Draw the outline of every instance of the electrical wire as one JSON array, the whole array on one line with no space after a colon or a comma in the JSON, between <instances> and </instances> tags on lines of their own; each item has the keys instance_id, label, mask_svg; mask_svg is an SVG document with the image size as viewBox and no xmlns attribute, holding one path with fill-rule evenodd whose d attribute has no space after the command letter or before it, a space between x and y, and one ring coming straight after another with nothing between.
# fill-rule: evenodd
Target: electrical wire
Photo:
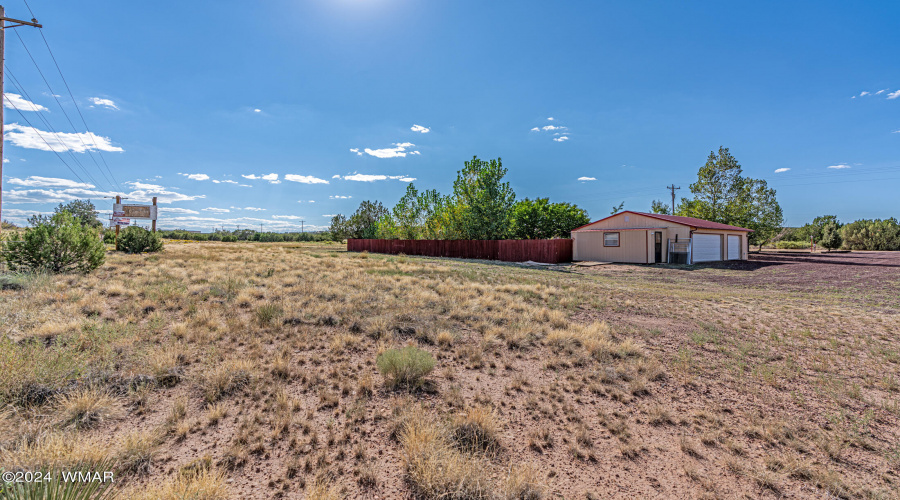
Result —
<instances>
[{"instance_id":1,"label":"electrical wire","mask_svg":"<svg viewBox=\"0 0 900 500\"><path fill-rule=\"evenodd\" d=\"M119 184L97 144L93 134L88 126L79 106L64 76L52 50L42 30L40 30L41 36L63 82L75 106L87 132L89 133L92 141L106 169L109 173L119 190L122 190L121 185ZM36 17L27 0L23 0L26 7L33 18Z\"/></svg>"},{"instance_id":2,"label":"electrical wire","mask_svg":"<svg viewBox=\"0 0 900 500\"><path fill-rule=\"evenodd\" d=\"M6 73L10 76L16 91L24 96L28 100L37 116L43 123L55 136L58 143L63 146L71 158L81 169L84 173L96 186L98 183L88 171L75 154L72 149L66 146L60 134L50 123L42 113L40 113L31 97L18 80L8 66L4 65Z\"/></svg>"},{"instance_id":3,"label":"electrical wire","mask_svg":"<svg viewBox=\"0 0 900 500\"><path fill-rule=\"evenodd\" d=\"M82 136L78 131L53 89L49 82L43 73L24 40L18 32L19 31L13 31L22 44L25 50L57 104L81 142L98 169L111 188L114 187L110 179L100 166L96 159L91 152L91 148L84 140ZM88 132L91 137L93 138L93 134ZM96 149L96 142L94 146Z\"/></svg>"},{"instance_id":4,"label":"electrical wire","mask_svg":"<svg viewBox=\"0 0 900 500\"><path fill-rule=\"evenodd\" d=\"M20 116L34 131L44 142L47 146L73 174L76 178L84 184L87 184L78 174L47 141L38 129L36 129L22 112L15 105L6 95L3 96L12 108L17 111Z\"/></svg>"}]
</instances>

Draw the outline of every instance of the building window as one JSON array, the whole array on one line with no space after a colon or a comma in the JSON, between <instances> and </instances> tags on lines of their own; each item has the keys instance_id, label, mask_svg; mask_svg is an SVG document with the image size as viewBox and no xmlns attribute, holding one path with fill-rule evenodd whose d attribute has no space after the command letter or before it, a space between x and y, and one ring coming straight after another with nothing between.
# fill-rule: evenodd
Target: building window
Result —
<instances>
[{"instance_id":1,"label":"building window","mask_svg":"<svg viewBox=\"0 0 900 500\"><path fill-rule=\"evenodd\" d=\"M619 247L619 232L608 232L603 234L603 245L606 247Z\"/></svg>"}]
</instances>

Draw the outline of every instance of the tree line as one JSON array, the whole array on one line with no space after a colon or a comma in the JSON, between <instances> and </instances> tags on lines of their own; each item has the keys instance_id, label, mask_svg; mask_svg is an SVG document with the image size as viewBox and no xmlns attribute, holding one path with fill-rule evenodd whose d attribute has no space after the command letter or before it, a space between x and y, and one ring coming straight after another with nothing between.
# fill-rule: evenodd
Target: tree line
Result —
<instances>
[{"instance_id":1,"label":"tree line","mask_svg":"<svg viewBox=\"0 0 900 500\"><path fill-rule=\"evenodd\" d=\"M516 195L509 183L502 180L508 174L500 159L482 160L476 157L464 163L464 167L457 174L452 193L443 196L436 190L419 191L413 183L409 184L404 195L393 208L388 209L379 201L363 201L350 217L340 214L333 217L329 232L336 241L350 238L373 239L415 239L480 240L569 238L572 229L590 223L587 211L573 204L561 202L552 203L546 198L516 200Z\"/></svg>"}]
</instances>

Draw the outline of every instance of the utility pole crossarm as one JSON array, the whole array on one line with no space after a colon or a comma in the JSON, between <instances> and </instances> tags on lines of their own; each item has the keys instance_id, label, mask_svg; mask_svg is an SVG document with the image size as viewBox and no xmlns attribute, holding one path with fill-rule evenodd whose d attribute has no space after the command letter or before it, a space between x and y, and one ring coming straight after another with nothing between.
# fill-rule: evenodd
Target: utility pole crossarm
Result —
<instances>
[{"instance_id":1,"label":"utility pole crossarm","mask_svg":"<svg viewBox=\"0 0 900 500\"><path fill-rule=\"evenodd\" d=\"M32 19L30 22L6 17L4 16L0 16L0 21L6 22L17 23L13 25L8 25L4 24L2 28L13 28L25 25L40 28L44 27L38 23L36 19Z\"/></svg>"}]
</instances>

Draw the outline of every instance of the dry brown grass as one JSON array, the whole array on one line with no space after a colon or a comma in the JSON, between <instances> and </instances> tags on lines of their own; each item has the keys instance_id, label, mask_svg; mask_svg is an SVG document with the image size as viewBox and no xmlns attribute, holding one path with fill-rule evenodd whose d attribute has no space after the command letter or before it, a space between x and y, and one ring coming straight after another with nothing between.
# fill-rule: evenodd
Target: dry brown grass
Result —
<instances>
[{"instance_id":1,"label":"dry brown grass","mask_svg":"<svg viewBox=\"0 0 900 500\"><path fill-rule=\"evenodd\" d=\"M897 442L900 437L900 399L894 374L900 362L897 314L867 305L857 292L791 293L727 285L735 271L711 269L682 270L635 266L602 266L585 275L472 262L344 253L337 246L304 244L190 244L174 244L155 257L111 254L105 267L88 276L34 277L20 290L0 291L0 463L24 467L119 460L123 487L149 497L145 485L157 485L160 497L190 494L245 498L413 495L486 498L647 496L655 493L641 478L655 475L671 497L725 497L737 490L756 496L807 496L827 492L839 497L888 498L896 486ZM401 396L383 385L375 361L380 353L410 345L432 353L436 365L424 384ZM208 453L210 463L185 476L177 471ZM609 490L597 489L595 478L621 476Z\"/></svg>"}]
</instances>

